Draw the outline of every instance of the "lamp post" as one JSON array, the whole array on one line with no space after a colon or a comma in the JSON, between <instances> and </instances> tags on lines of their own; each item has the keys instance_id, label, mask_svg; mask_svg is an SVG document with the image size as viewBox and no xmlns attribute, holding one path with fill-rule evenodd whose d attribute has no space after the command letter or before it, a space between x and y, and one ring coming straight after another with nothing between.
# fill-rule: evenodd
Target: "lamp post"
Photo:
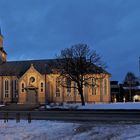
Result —
<instances>
[{"instance_id":1,"label":"lamp post","mask_svg":"<svg viewBox=\"0 0 140 140\"><path fill-rule=\"evenodd\" d=\"M123 99L124 104L126 100L124 96Z\"/></svg>"}]
</instances>

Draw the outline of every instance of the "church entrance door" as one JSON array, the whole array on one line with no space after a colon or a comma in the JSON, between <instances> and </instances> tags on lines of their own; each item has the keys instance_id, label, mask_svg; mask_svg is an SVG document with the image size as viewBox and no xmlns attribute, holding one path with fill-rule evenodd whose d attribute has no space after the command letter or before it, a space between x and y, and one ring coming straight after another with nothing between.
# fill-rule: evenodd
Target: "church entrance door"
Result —
<instances>
[{"instance_id":1,"label":"church entrance door","mask_svg":"<svg viewBox=\"0 0 140 140\"><path fill-rule=\"evenodd\" d=\"M34 88L30 89L30 87L27 91L27 104L37 104L38 103L37 96L37 90Z\"/></svg>"}]
</instances>

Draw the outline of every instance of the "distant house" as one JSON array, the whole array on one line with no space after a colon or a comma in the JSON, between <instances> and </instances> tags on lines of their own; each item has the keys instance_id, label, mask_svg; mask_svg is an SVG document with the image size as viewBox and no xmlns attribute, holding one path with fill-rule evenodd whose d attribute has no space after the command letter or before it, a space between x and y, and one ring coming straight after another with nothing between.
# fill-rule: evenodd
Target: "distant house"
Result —
<instances>
[{"instance_id":1,"label":"distant house","mask_svg":"<svg viewBox=\"0 0 140 140\"><path fill-rule=\"evenodd\" d=\"M49 66L48 64L52 64L52 65L57 61L54 59L39 60L19 61L7 61L7 54L4 49L3 46L3 37L1 33L0 34L0 102L15 102L25 104L37 104L35 103L43 104L47 102L80 102L81 100L79 95L78 94L77 90L70 88L67 89L60 86L60 83L58 79L59 74L54 72ZM110 75L106 71L104 79L102 79L95 82L97 82L97 86L93 88L94 87L84 87L84 93L85 101L88 102L110 102ZM103 73L103 70L99 68L101 72L96 75L100 77L100 73ZM74 84L73 82L69 81L68 84ZM96 81L92 81L90 82L94 82ZM97 73L92 73L95 74Z\"/></svg>"},{"instance_id":2,"label":"distant house","mask_svg":"<svg viewBox=\"0 0 140 140\"><path fill-rule=\"evenodd\" d=\"M140 101L140 89L138 81L137 83L133 85L129 85L125 83L126 84L122 84L123 86L123 90L124 94L123 92L125 99L126 97L126 101Z\"/></svg>"},{"instance_id":3,"label":"distant house","mask_svg":"<svg viewBox=\"0 0 140 140\"><path fill-rule=\"evenodd\" d=\"M120 86L118 82L119 81L110 81L111 95L111 100L112 102L116 102L119 101L120 90Z\"/></svg>"},{"instance_id":4,"label":"distant house","mask_svg":"<svg viewBox=\"0 0 140 140\"><path fill-rule=\"evenodd\" d=\"M140 89L138 81L135 85L131 85L131 86L126 83L120 84L119 85L118 81L110 81L111 95L111 102L129 102L140 101Z\"/></svg>"}]
</instances>

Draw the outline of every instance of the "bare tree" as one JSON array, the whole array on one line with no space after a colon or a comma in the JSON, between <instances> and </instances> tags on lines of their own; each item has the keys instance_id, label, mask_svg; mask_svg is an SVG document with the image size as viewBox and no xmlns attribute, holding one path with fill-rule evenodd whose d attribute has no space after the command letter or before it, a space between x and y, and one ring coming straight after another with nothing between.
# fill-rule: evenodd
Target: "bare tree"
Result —
<instances>
[{"instance_id":1,"label":"bare tree","mask_svg":"<svg viewBox=\"0 0 140 140\"><path fill-rule=\"evenodd\" d=\"M105 68L105 65L101 60L100 54L99 56L96 52L97 51L92 50L91 51L87 44L78 44L69 48L65 48L65 49L61 51L60 55L57 56L56 66L57 66L58 73L60 74L59 78L61 78L61 85L66 88L73 88L77 89L79 94L81 98L82 105L85 105L85 102L83 92L83 87L86 86L90 86L94 87L96 86L96 82L92 82L91 83L91 79L95 79L93 81L103 78L106 72L103 68ZM74 83L75 84L70 84L70 81ZM97 74L100 74L100 76L97 76Z\"/></svg>"}]
</instances>

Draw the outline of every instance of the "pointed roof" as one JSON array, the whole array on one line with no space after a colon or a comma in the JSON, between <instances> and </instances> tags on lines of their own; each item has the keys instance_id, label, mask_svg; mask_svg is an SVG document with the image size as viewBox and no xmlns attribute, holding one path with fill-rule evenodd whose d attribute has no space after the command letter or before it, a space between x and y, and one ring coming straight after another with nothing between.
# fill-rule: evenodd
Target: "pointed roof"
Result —
<instances>
[{"instance_id":1,"label":"pointed roof","mask_svg":"<svg viewBox=\"0 0 140 140\"><path fill-rule=\"evenodd\" d=\"M7 54L3 47L3 42L1 47L0 45L0 52L1 50L4 54L8 55ZM2 39L3 41L3 36L1 30L1 26L0 29L0 36Z\"/></svg>"},{"instance_id":2,"label":"pointed roof","mask_svg":"<svg viewBox=\"0 0 140 140\"><path fill-rule=\"evenodd\" d=\"M50 74L54 73L53 70L53 69L57 68L56 65L57 60L55 59L45 59L43 60L33 60L17 61L9 61L0 65L0 76L17 76L21 77L31 66L32 64L36 70L41 74ZM103 73L103 72L107 74L109 74L109 73L99 67L95 66L94 67L91 72L91 73ZM51 68L50 66L51 64ZM97 71L98 68L98 72Z\"/></svg>"}]
</instances>

